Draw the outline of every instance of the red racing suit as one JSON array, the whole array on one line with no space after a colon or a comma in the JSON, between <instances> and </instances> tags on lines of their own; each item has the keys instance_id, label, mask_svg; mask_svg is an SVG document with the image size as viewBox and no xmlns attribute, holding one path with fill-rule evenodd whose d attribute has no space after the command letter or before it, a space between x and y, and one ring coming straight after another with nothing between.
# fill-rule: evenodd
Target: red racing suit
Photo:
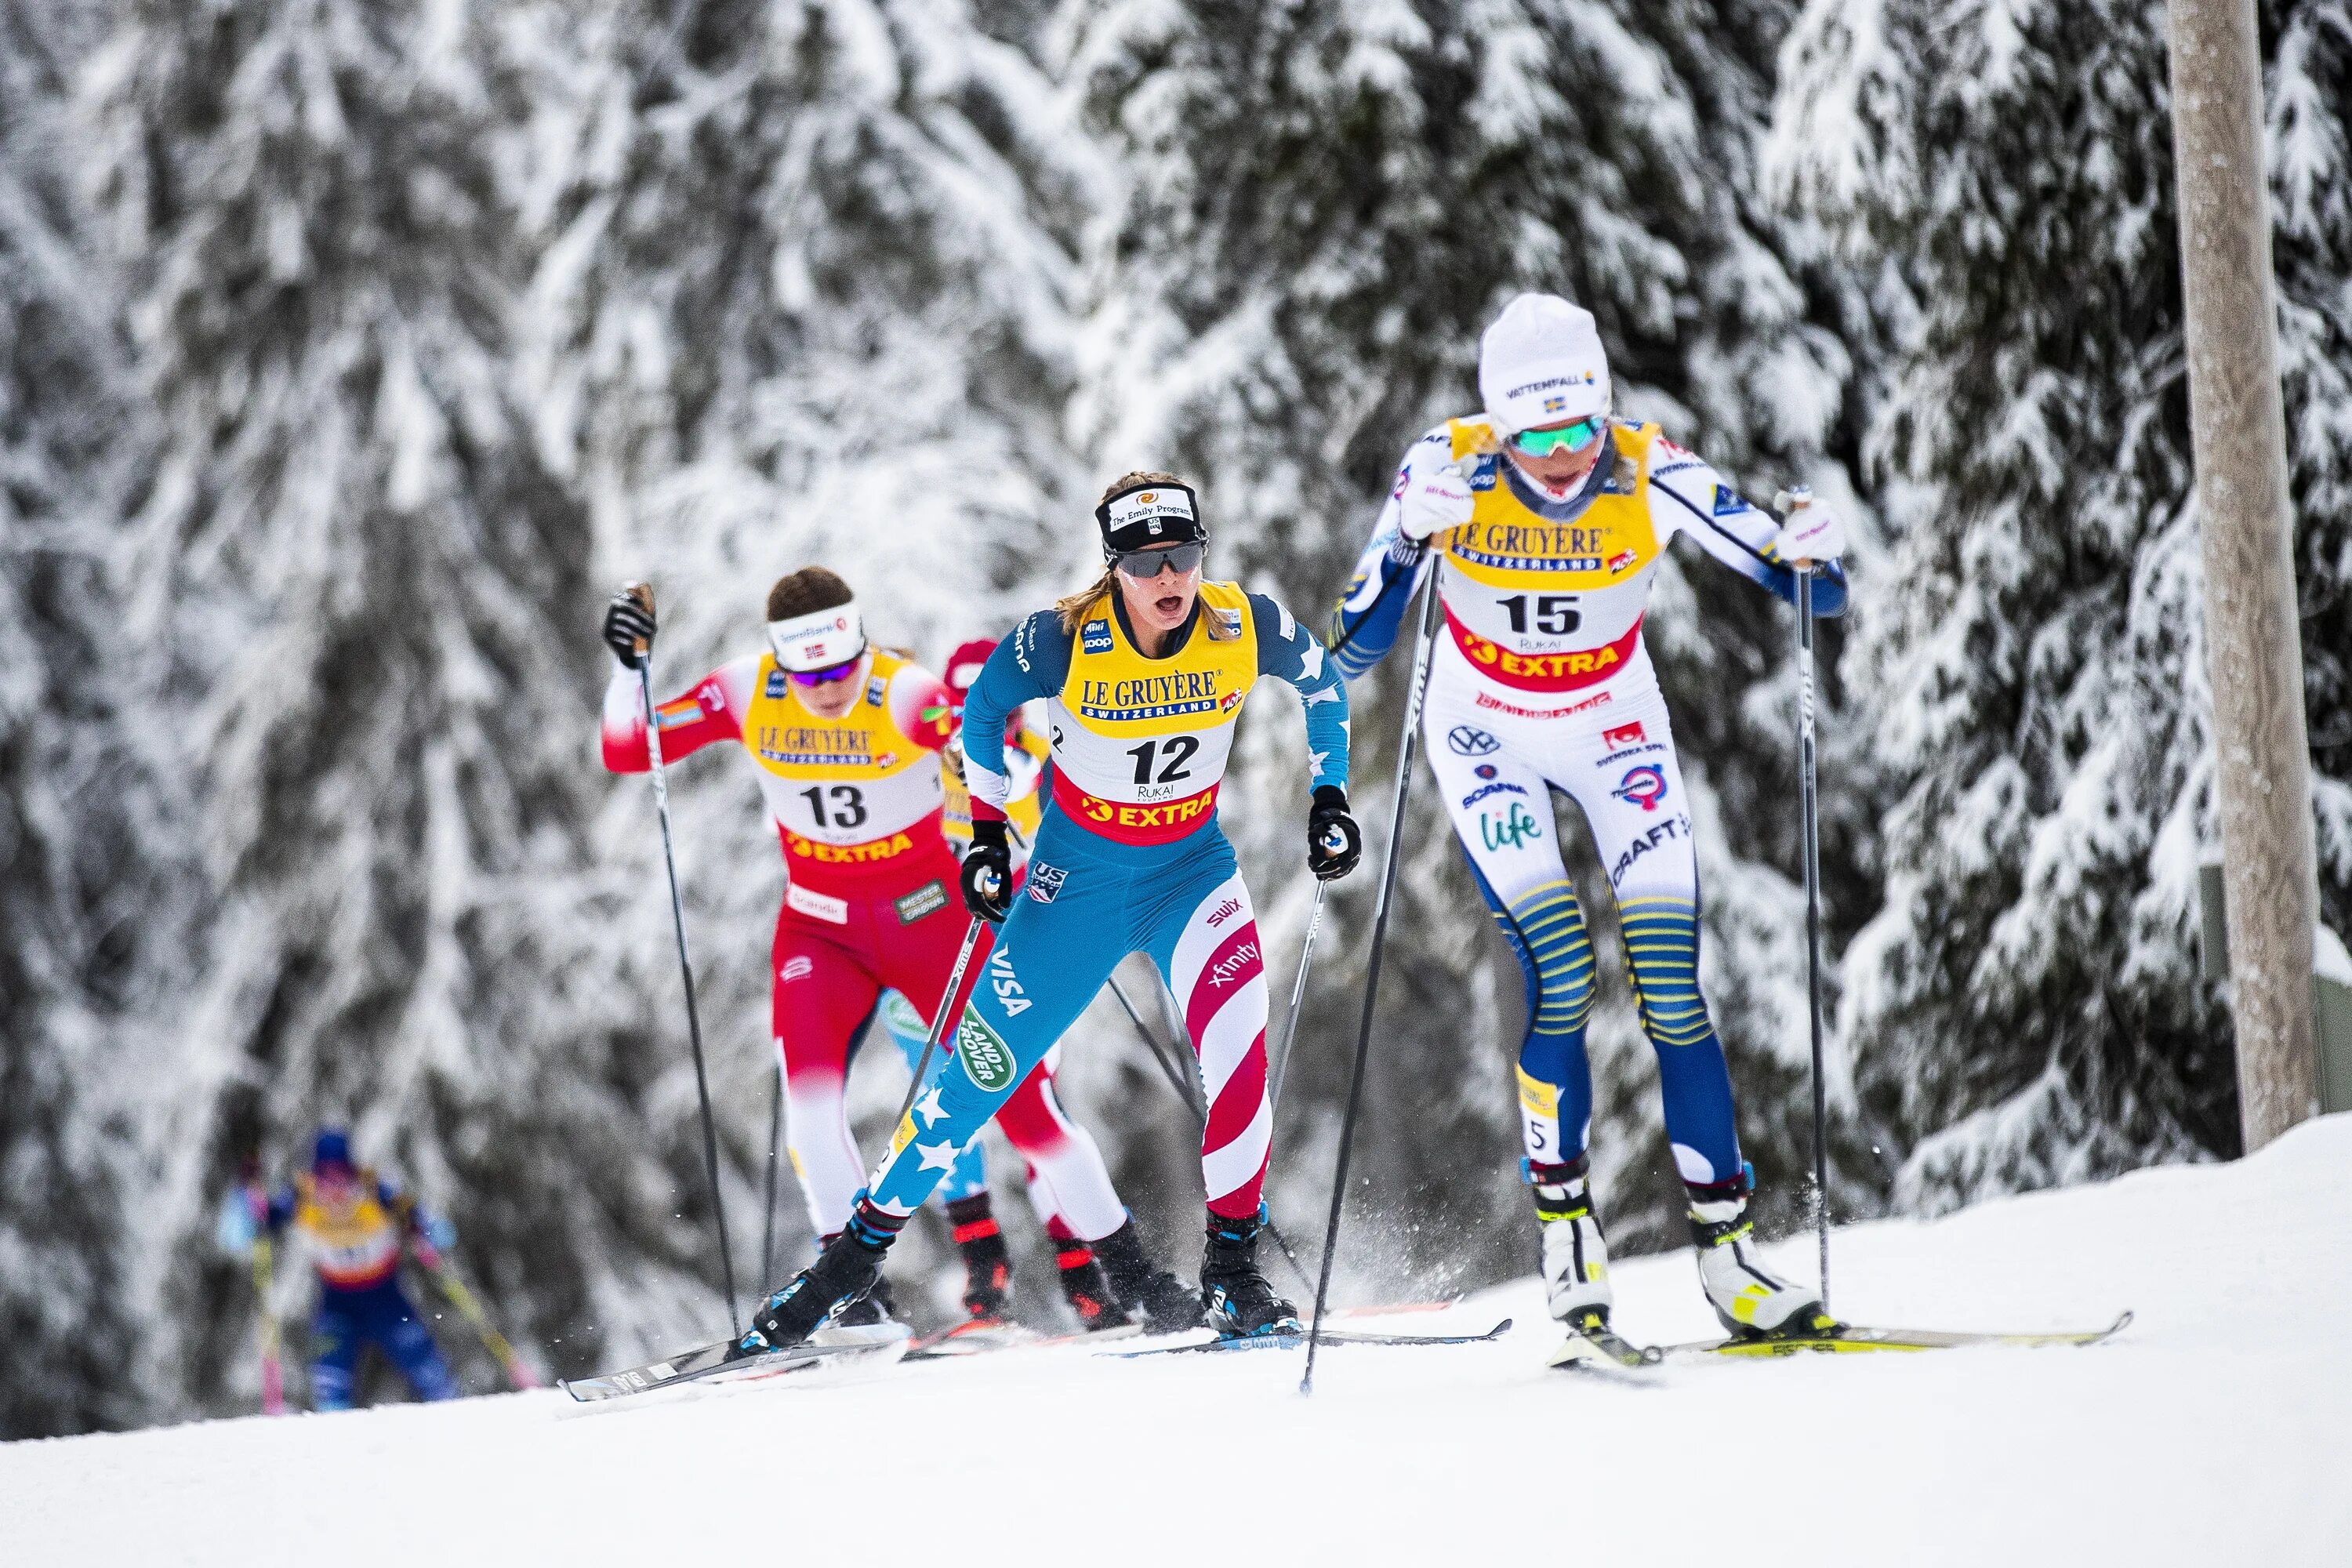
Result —
<instances>
[{"instance_id":1,"label":"red racing suit","mask_svg":"<svg viewBox=\"0 0 2352 1568\"><path fill-rule=\"evenodd\" d=\"M887 987L900 991L929 1026L968 923L958 892L958 863L942 834L941 751L956 731L950 693L939 679L907 658L877 648L862 663L863 691L846 714L828 720L807 709L789 676L769 653L729 662L656 710L666 764L719 741L739 742L750 754L782 840L789 881L772 943L772 1030L784 1079L788 1149L816 1232L827 1237L845 1225L866 1171L848 1122L843 1087L849 1058ZM1098 1240L1127 1220L1095 1142L1059 1108L1045 1063L1024 1079L996 1121L1032 1170L1033 1190L1081 1237ZM621 668L607 689L603 716L603 761L614 773L643 773L649 765L638 676ZM988 959L991 934L984 926L954 1008L959 1011Z\"/></svg>"}]
</instances>

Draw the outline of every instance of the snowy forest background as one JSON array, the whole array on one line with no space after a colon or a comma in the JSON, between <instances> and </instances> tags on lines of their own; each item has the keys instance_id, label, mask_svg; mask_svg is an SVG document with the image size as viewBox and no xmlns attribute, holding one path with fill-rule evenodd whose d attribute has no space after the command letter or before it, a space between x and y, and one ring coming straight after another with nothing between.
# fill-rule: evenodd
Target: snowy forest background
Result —
<instances>
[{"instance_id":1,"label":"snowy forest background","mask_svg":"<svg viewBox=\"0 0 2352 1568\"><path fill-rule=\"evenodd\" d=\"M671 690L755 640L765 583L820 560L863 589L876 629L935 660L1088 574L1094 489L1128 467L1171 466L1202 483L1220 565L1320 622L1408 440L1474 402L1476 331L1514 291L1550 288L1595 310L1617 362L1622 400L1761 492L1802 477L1856 521L1856 614L1829 633L1824 845L1835 986L1834 1201L1840 1215L1908 1211L2237 1148L2228 1013L2196 965L2195 866L2213 830L2160 6L2109 0L0 0L0 1437L252 1408L251 1287L211 1243L212 1210L248 1148L283 1173L324 1117L457 1219L461 1261L528 1356L566 1373L724 1331L651 800L596 764L600 604L622 579L651 578L666 609L656 668ZM1425 787L1413 804L1340 1285L1360 1297L1470 1287L1532 1266L1508 1079L1520 989ZM1707 887L1705 973L1774 1227L1799 1223L1808 1130L1788 612L1693 555L1664 572L1649 635L1676 710ZM2276 238L2325 914L2352 928L2352 9L2339 0L2263 5ZM769 1144L766 952L782 871L742 760L712 755L673 780L739 1260L756 1254ZM1108 1004L1074 1038L1064 1081L1148 1226L1188 1268L1197 1248L1198 1172L1174 1100ZM1295 1239L1318 1232L1377 879L1372 863L1335 898L1277 1140L1273 1202ZM1609 973L1595 1028L1600 1187L1621 1248L1679 1244L1677 1197L1595 867L1580 870ZM1246 724L1227 807L1286 978L1304 921L1296 704L1269 697ZM1383 844L1404 659L1360 693L1358 811ZM1008 1158L997 1164L1033 1309L1055 1294ZM868 1060L856 1102L877 1138L904 1074ZM787 1174L779 1254L807 1246ZM935 1229L905 1266L952 1277ZM488 1363L446 1335L472 1387L494 1386Z\"/></svg>"}]
</instances>

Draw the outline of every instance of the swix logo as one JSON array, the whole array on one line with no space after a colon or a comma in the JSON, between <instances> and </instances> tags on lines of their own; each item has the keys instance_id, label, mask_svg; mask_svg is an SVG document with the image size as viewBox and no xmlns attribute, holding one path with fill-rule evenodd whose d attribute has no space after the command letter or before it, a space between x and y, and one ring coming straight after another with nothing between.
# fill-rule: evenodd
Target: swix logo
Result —
<instances>
[{"instance_id":1,"label":"swix logo","mask_svg":"<svg viewBox=\"0 0 2352 1568\"><path fill-rule=\"evenodd\" d=\"M796 955L787 960L779 971L779 983L787 984L808 977L814 971L813 960L803 955Z\"/></svg>"},{"instance_id":2,"label":"swix logo","mask_svg":"<svg viewBox=\"0 0 2352 1568\"><path fill-rule=\"evenodd\" d=\"M1645 812L1654 811L1668 794L1668 787L1662 770L1654 764L1643 764L1628 770L1612 794L1616 797L1637 805Z\"/></svg>"},{"instance_id":3,"label":"swix logo","mask_svg":"<svg viewBox=\"0 0 2352 1568\"><path fill-rule=\"evenodd\" d=\"M1025 990L1014 975L1007 947L1000 944L990 960L991 988L1003 1005L1008 1018L1018 1016L1034 1005L1025 994Z\"/></svg>"},{"instance_id":4,"label":"swix logo","mask_svg":"<svg viewBox=\"0 0 2352 1568\"><path fill-rule=\"evenodd\" d=\"M1210 966L1207 976L1213 987L1221 989L1249 978L1259 968L1259 945L1255 940L1236 945L1227 956Z\"/></svg>"},{"instance_id":5,"label":"swix logo","mask_svg":"<svg viewBox=\"0 0 2352 1568\"><path fill-rule=\"evenodd\" d=\"M1604 747L1611 750L1643 743L1647 740L1643 722L1636 721L1622 726L1603 729L1601 738Z\"/></svg>"},{"instance_id":6,"label":"swix logo","mask_svg":"<svg viewBox=\"0 0 2352 1568\"><path fill-rule=\"evenodd\" d=\"M1218 928L1244 908L1243 903L1238 898L1229 898L1206 917L1206 923L1213 928Z\"/></svg>"}]
</instances>

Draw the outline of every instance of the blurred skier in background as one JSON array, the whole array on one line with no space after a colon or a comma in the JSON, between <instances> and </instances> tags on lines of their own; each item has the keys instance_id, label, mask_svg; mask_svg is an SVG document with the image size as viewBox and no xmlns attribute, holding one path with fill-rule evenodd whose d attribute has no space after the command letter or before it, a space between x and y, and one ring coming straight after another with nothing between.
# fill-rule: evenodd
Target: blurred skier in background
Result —
<instances>
[{"instance_id":1,"label":"blurred skier in background","mask_svg":"<svg viewBox=\"0 0 2352 1568\"><path fill-rule=\"evenodd\" d=\"M772 1030L783 1075L787 1147L818 1237L827 1241L847 1224L865 1171L849 1122L843 1086L851 1058L887 990L896 990L919 1029L928 1031L968 927L953 896L960 867L941 829L945 795L940 754L955 736L960 705L945 685L906 655L870 645L853 592L833 571L813 565L779 579L766 597L767 651L729 662L656 710L666 765L717 742L739 742L750 754L782 843L788 881L772 946ZM1029 1167L1032 1196L1055 1233L1084 1247L1065 1249L1064 1286L1089 1329L1136 1317L1165 1328L1198 1321L1193 1291L1154 1262L1113 1185L1096 1142L1059 1106L1048 1064L1039 1061L1004 1102L996 1121ZM632 586L616 595L604 617L604 638L622 665L608 688L603 715L603 760L614 773L645 772L650 765L636 660L656 632L649 595ZM1000 1319L1010 1303L1010 1262L983 1185L950 1209L968 1272L966 1309L976 1321ZM983 929L958 999L969 994L989 954ZM870 1298L845 1323L883 1321L889 1303ZM961 1141L937 1159L945 1172L964 1147Z\"/></svg>"},{"instance_id":2,"label":"blurred skier in background","mask_svg":"<svg viewBox=\"0 0 2352 1568\"><path fill-rule=\"evenodd\" d=\"M373 1342L394 1363L420 1401L449 1400L459 1393L446 1361L399 1282L398 1272L405 1244L429 1270L439 1268L439 1253L455 1245L455 1230L445 1218L427 1212L393 1179L353 1163L345 1131L327 1126L316 1133L310 1168L265 1197L250 1186L230 1191L222 1205L218 1237L225 1251L240 1258L249 1255L257 1239L257 1214L274 1237L290 1230L310 1254L320 1288L312 1330L316 1352L310 1373L313 1407L322 1412L352 1408L361 1352Z\"/></svg>"},{"instance_id":3,"label":"blurred skier in background","mask_svg":"<svg viewBox=\"0 0 2352 1568\"><path fill-rule=\"evenodd\" d=\"M743 1356L794 1347L865 1300L898 1234L974 1134L1046 1056L1127 953L1149 951L1185 1013L1211 1104L1200 1150L1208 1211L1200 1309L1223 1336L1297 1331L1298 1320L1255 1264L1272 1121L1266 1089L1265 960L1248 891L1217 819L1217 796L1244 699L1265 677L1292 685L1305 706L1312 793L1306 830L1307 868L1323 880L1346 875L1360 858L1360 836L1347 806L1347 698L1320 643L1273 599L1202 577L1207 539L1192 489L1167 474L1134 473L1112 484L1096 509L1107 568L1094 585L1026 619L989 658L970 693L964 752L972 822L960 881L967 909L1004 928L955 1031L955 1049L933 1069L845 1227L811 1267L767 1301L737 1348ZM1006 814L1012 793L1005 733L1031 700L1047 704L1052 788L1023 886L1016 896Z\"/></svg>"},{"instance_id":4,"label":"blurred skier in background","mask_svg":"<svg viewBox=\"0 0 2352 1568\"><path fill-rule=\"evenodd\" d=\"M1826 567L1814 592L1818 613L1838 615L1846 600L1843 528L1825 509L1801 508L1782 525L1748 503L1714 468L1649 426L1614 419L1611 374L1593 316L1555 295L1521 294L1484 334L1478 376L1485 412L1441 424L1410 447L1335 621L1334 659L1351 679L1370 669L1391 647L1414 589L1435 561L1443 617L1423 716L1429 760L1477 886L1525 971L1528 1019L1517 1062L1527 1179L1533 1187L1550 1311L1571 1328L1605 1328L1612 1301L1604 1238L1588 1184L1591 1083L1583 1037L1594 997L1592 944L1557 839L1549 792L1564 793L1583 810L1617 901L1643 1026L1657 1054L1671 1150L1686 1190L1702 1285L1717 1315L1735 1336L1811 1330L1822 1321L1817 1291L1774 1277L1757 1260L1747 1211L1754 1175L1739 1152L1729 1074L1698 985L1699 896L1692 829L1668 716L1641 631L1659 560L1675 534L1783 599L1794 599L1793 561Z\"/></svg>"}]
</instances>

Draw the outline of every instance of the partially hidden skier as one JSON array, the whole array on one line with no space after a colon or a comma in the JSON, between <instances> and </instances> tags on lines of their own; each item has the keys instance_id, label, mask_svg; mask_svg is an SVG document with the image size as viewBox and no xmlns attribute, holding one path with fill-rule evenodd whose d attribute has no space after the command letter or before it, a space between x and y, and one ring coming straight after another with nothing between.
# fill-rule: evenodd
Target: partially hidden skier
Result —
<instances>
[{"instance_id":1,"label":"partially hidden skier","mask_svg":"<svg viewBox=\"0 0 2352 1568\"><path fill-rule=\"evenodd\" d=\"M1011 1256L992 1211L985 1142L976 1137L961 1152L931 1197L942 1207L966 1266L964 1304L971 1325L983 1327L1008 1321L1013 1294ZM1029 1198L1053 1245L1062 1294L1081 1324L1089 1331L1121 1326L1131 1321L1108 1288L1095 1251L1052 1206L1053 1195L1032 1165L1027 1172ZM1013 768L1007 814L1013 825L1017 884L1040 818L1039 791L1049 750L1045 740L1018 714L1006 726L1007 761ZM944 748L942 831L959 856L971 841L970 795L963 782L961 732ZM923 1017L900 992L885 992L878 1016L912 1072L918 1068L928 1037ZM969 690L995 646L994 639L973 639L956 647L944 667L944 680L959 726ZM1058 1047L1044 1065L1049 1072L1058 1064ZM1181 1282L1163 1275L1154 1277L1181 1289ZM1162 1318L1180 1310L1171 1300Z\"/></svg>"},{"instance_id":2,"label":"partially hidden skier","mask_svg":"<svg viewBox=\"0 0 2352 1568\"><path fill-rule=\"evenodd\" d=\"M257 1233L257 1214L275 1236L290 1230L309 1254L320 1288L312 1331L317 1351L310 1372L313 1407L322 1413L352 1408L359 1359L368 1343L378 1345L423 1402L451 1399L459 1393L446 1361L401 1285L398 1273L405 1246L428 1270L439 1268L439 1254L455 1245L455 1231L446 1220L425 1210L392 1178L353 1163L346 1132L330 1126L316 1132L310 1167L259 1201L250 1190L231 1191L221 1207L219 1237L225 1250L240 1257L250 1253Z\"/></svg>"},{"instance_id":3,"label":"partially hidden skier","mask_svg":"<svg viewBox=\"0 0 2352 1568\"><path fill-rule=\"evenodd\" d=\"M849 1222L864 1173L843 1093L850 1059L887 990L895 989L925 1031L948 984L968 923L954 897L960 867L942 832L942 751L956 732L956 704L941 681L904 655L870 645L856 596L835 572L813 565L778 579L766 597L767 651L729 662L656 710L666 764L718 742L740 742L750 755L782 842L788 879L772 948L772 1032L782 1074L788 1150L817 1237L827 1241ZM1095 1141L1062 1110L1042 1061L1013 1086L995 1119L1027 1163L1038 1205L1102 1267L1092 1275L1074 1262L1064 1280L1158 1327L1181 1327L1199 1320L1192 1289L1155 1262L1116 1191ZM603 715L603 760L614 773L642 773L651 766L636 660L657 629L649 595L631 586L611 601L602 635L622 665L607 689ZM975 1319L1001 1316L1009 1302L1010 1265L983 1188L955 1223L967 1267L966 1309ZM968 996L989 955L984 928L961 991ZM1102 1301L1073 1301L1088 1328L1113 1322ZM887 1303L866 1301L849 1323L882 1321Z\"/></svg>"},{"instance_id":4,"label":"partially hidden skier","mask_svg":"<svg viewBox=\"0 0 2352 1568\"><path fill-rule=\"evenodd\" d=\"M1210 1108L1201 1148L1208 1217L1200 1303L1221 1335L1297 1330L1296 1309L1275 1291L1255 1259L1272 1125L1266 1095L1265 963L1250 896L1217 818L1217 796L1244 699L1267 676L1295 687L1305 706L1312 791L1307 832L1308 869L1325 880L1347 874L1360 858L1360 836L1348 810L1346 690L1319 641L1270 597L1201 577L1208 537L1192 489L1165 473L1131 473L1111 485L1095 511L1108 567L1094 585L1024 619L988 658L965 708L966 764L973 826L960 879L968 908L1002 926L984 976L958 1020L952 1054L933 1070L844 1230L812 1266L766 1301L737 1349L742 1355L796 1346L872 1289L890 1245L960 1149L1053 1047L1128 952L1150 952L1187 1018ZM1038 699L1046 704L1052 763L1049 793L1023 889L1015 895L1004 810L1012 790L1002 737L1017 709Z\"/></svg>"},{"instance_id":5,"label":"partially hidden skier","mask_svg":"<svg viewBox=\"0 0 2352 1568\"><path fill-rule=\"evenodd\" d=\"M1757 1259L1748 1212L1754 1174L1739 1151L1729 1073L1698 984L1699 896L1692 828L1668 715L1641 631L1659 560L1676 535L1783 599L1794 598L1793 561L1818 564L1817 612L1835 616L1846 601L1843 528L1824 508L1801 508L1782 526L1752 506L1712 468L1649 425L1615 419L1609 363L1592 315L1556 295L1521 294L1484 333L1478 377L1485 411L1439 425L1409 448L1336 620L1333 659L1351 679L1371 668L1391 646L1414 588L1434 563L1443 615L1423 716L1428 759L1476 883L1526 974L1528 1020L1517 1067L1527 1179L1532 1185L1550 1312L1571 1328L1605 1327L1612 1301L1604 1237L1587 1177L1592 1097L1584 1032L1594 1000L1592 942L1558 841L1549 792L1563 792L1582 809L1617 903L1643 1026L1658 1057L1666 1131L1687 1196L1702 1288L1727 1331L1741 1337L1807 1331L1825 1322L1815 1289L1777 1278Z\"/></svg>"}]
</instances>

